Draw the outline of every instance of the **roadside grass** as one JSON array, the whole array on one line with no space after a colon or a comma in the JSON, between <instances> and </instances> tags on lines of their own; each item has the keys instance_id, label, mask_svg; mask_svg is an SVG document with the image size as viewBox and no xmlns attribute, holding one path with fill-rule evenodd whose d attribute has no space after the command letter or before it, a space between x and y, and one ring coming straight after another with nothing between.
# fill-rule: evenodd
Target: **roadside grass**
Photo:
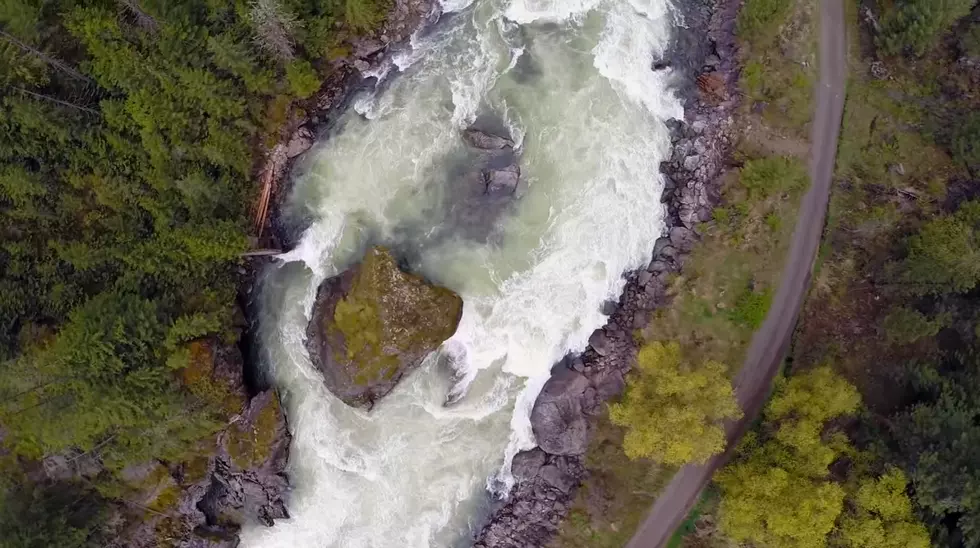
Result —
<instances>
[{"instance_id":1,"label":"roadside grass","mask_svg":"<svg viewBox=\"0 0 980 548\"><path fill-rule=\"evenodd\" d=\"M643 341L679 341L685 354L695 363L713 359L727 364L732 375L737 372L753 332L761 325L782 271L782 258L790 244L799 202L807 182L803 159L774 156L746 159L737 173L731 173L725 183L721 205L715 210L715 221L702 225L703 239L684 263L682 272L672 279L668 292L674 297L671 305L655 312L648 327L640 334Z\"/></svg>"},{"instance_id":2,"label":"roadside grass","mask_svg":"<svg viewBox=\"0 0 980 548\"><path fill-rule=\"evenodd\" d=\"M744 109L761 113L761 117L768 126L788 131L799 137L806 137L812 110L812 89L817 77L816 45L818 37L812 28L813 14L818 4L817 0L746 0L740 12L737 24L737 32L742 50L742 69L740 85L745 96Z\"/></svg>"}]
</instances>

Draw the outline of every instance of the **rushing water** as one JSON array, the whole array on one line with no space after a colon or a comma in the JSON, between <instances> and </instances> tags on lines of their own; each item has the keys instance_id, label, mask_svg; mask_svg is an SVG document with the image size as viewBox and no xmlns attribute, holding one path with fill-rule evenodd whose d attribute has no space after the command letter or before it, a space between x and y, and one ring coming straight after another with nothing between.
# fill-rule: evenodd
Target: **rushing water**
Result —
<instances>
[{"instance_id":1,"label":"rushing water","mask_svg":"<svg viewBox=\"0 0 980 548\"><path fill-rule=\"evenodd\" d=\"M293 434L289 475L295 488L288 503L292 517L269 528L249 528L242 534L245 547L464 547L486 510L487 487L508 486L510 456L534 445L528 418L530 406L556 361L568 352L583 349L591 332L603 323L602 304L622 290L622 272L645 263L663 227L659 165L670 147L664 120L683 113L665 74L649 70L651 59L666 47L675 16L665 0L479 0L473 5L451 0L443 5L448 14L431 33L415 38L412 49L395 60L403 72L378 95L361 97L340 122L338 131L311 153L290 202L295 214L314 219L297 246L268 277L262 295L263 340L276 382L283 393ZM370 412L348 408L325 389L304 348L305 329L318 283L357 261L366 246L378 243L394 248L425 276L460 293L466 304L458 333ZM520 146L523 183L517 200L486 230L473 231L453 207L462 167L473 160L460 138L460 130L486 113L503 122ZM443 405L451 391L462 398L450 407Z\"/></svg>"}]
</instances>

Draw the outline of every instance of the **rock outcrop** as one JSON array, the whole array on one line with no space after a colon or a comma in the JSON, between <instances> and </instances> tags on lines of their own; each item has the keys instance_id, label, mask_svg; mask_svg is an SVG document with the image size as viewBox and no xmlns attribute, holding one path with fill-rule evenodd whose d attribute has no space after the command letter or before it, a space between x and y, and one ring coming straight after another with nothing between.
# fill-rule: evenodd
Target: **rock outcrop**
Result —
<instances>
[{"instance_id":1,"label":"rock outcrop","mask_svg":"<svg viewBox=\"0 0 980 548\"><path fill-rule=\"evenodd\" d=\"M307 330L307 346L313 363L322 371L327 388L350 406L369 406L388 393L406 373L419 365L424 358L455 332L462 313L462 299L448 289L431 285L420 277L401 271L391 253L384 248L376 247L369 250L360 264L324 282L319 288L312 318Z\"/></svg>"},{"instance_id":2,"label":"rock outcrop","mask_svg":"<svg viewBox=\"0 0 980 548\"><path fill-rule=\"evenodd\" d=\"M213 340L201 340L191 344L191 362L182 372L182 382L192 392L208 399L228 412L229 423L215 435L214 441L202 441L200 452L184 462L151 461L127 467L120 474L124 487L123 504L109 522L116 528L109 546L113 548L155 548L161 546L184 548L233 548L238 545L238 532L245 523L258 522L270 527L274 520L289 517L284 501L289 485L285 472L291 438L277 394L272 390L264 390L250 397L244 384L242 356L235 347L224 346Z\"/></svg>"},{"instance_id":3,"label":"rock outcrop","mask_svg":"<svg viewBox=\"0 0 980 548\"><path fill-rule=\"evenodd\" d=\"M590 418L602 413L605 401L620 395L625 387L625 377L635 360L636 349L632 332L645 326L652 311L669 303L668 277L680 271L687 255L699 238L697 224L711 219L711 211L720 198L720 175L726 164L734 130L733 112L738 103L735 89L737 75L734 27L739 2L735 0L699 0L685 3L685 25L666 59L654 60L651 70L674 70L687 97L684 120L671 120L668 124L675 152L661 167L665 184L662 200L668 208L668 233L655 242L652 261L647 268L628 273L626 286L606 325L592 334L587 348L579 355L565 358L545 385L532 410L531 423L539 448L516 455L512 468L516 485L505 500L496 501L488 522L476 535L475 548L526 548L548 546L574 499L576 490L587 475L584 462ZM698 77L711 74L711 89L699 88Z\"/></svg>"}]
</instances>

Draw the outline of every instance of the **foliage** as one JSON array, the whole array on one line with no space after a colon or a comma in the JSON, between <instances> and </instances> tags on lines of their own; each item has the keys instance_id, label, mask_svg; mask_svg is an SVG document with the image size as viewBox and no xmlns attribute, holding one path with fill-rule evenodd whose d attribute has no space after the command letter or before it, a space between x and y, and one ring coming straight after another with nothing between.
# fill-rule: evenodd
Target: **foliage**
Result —
<instances>
[{"instance_id":1,"label":"foliage","mask_svg":"<svg viewBox=\"0 0 980 548\"><path fill-rule=\"evenodd\" d=\"M668 343L652 342L638 352L636 372L631 376L623 402L610 405L610 418L613 423L629 428L624 440L624 449L629 458L650 458L666 465L677 465L693 462L702 462L723 450L726 442L724 430L720 424L721 420L738 418L741 414L734 397L731 385L726 377L726 365L710 360L697 367L683 363L679 345L675 342Z\"/></svg>"},{"instance_id":2,"label":"foliage","mask_svg":"<svg viewBox=\"0 0 980 548\"><path fill-rule=\"evenodd\" d=\"M898 0L884 12L882 19L882 30L878 42L879 47L888 54L893 55L907 52L920 56L937 43L942 34L948 30L955 22L969 13L976 0Z\"/></svg>"},{"instance_id":3,"label":"foliage","mask_svg":"<svg viewBox=\"0 0 980 548\"><path fill-rule=\"evenodd\" d=\"M935 336L948 321L948 317L941 317L930 319L916 310L904 306L893 310L884 318L883 327L886 337L891 341L902 344L912 343L920 339Z\"/></svg>"},{"instance_id":4,"label":"foliage","mask_svg":"<svg viewBox=\"0 0 980 548\"><path fill-rule=\"evenodd\" d=\"M772 299L772 293L771 289L767 288L761 291L755 291L747 286L738 296L735 302L734 308L729 312L729 319L735 324L755 330L761 326L769 309Z\"/></svg>"},{"instance_id":5,"label":"foliage","mask_svg":"<svg viewBox=\"0 0 980 548\"><path fill-rule=\"evenodd\" d=\"M320 79L313 68L308 62L301 60L295 60L287 64L286 73L291 92L296 96L301 98L305 98L309 97L318 91L320 86Z\"/></svg>"},{"instance_id":6,"label":"foliage","mask_svg":"<svg viewBox=\"0 0 980 548\"><path fill-rule=\"evenodd\" d=\"M389 2L385 0L344 0L344 14L346 22L355 30L360 31L365 31L375 28L379 25L383 18Z\"/></svg>"},{"instance_id":7,"label":"foliage","mask_svg":"<svg viewBox=\"0 0 980 548\"><path fill-rule=\"evenodd\" d=\"M975 287L980 279L980 245L974 211L976 203L963 204L957 214L934 219L924 224L917 233L907 239L907 256L898 266L900 279L910 292L917 294L938 294L950 292L966 292Z\"/></svg>"},{"instance_id":8,"label":"foliage","mask_svg":"<svg viewBox=\"0 0 980 548\"><path fill-rule=\"evenodd\" d=\"M955 129L952 141L952 150L955 158L972 170L980 169L980 114L975 113L965 118L967 119ZM976 25L976 32L980 35L980 25Z\"/></svg>"},{"instance_id":9,"label":"foliage","mask_svg":"<svg viewBox=\"0 0 980 548\"><path fill-rule=\"evenodd\" d=\"M839 526L839 544L845 547L854 548L874 547L879 548L927 548L931 545L927 529L913 516L911 501L906 493L907 479L904 473L896 468L891 468L879 478L861 478L858 489L851 500L851 509L841 518Z\"/></svg>"},{"instance_id":10,"label":"foliage","mask_svg":"<svg viewBox=\"0 0 980 548\"><path fill-rule=\"evenodd\" d=\"M788 193L805 188L808 182L808 177L804 166L801 161L795 158L780 156L773 156L747 161L739 171L740 182L749 192L754 199L763 199L778 194Z\"/></svg>"},{"instance_id":11,"label":"foliage","mask_svg":"<svg viewBox=\"0 0 980 548\"><path fill-rule=\"evenodd\" d=\"M976 464L980 458L980 426L976 419L980 412L976 395L980 389L980 374L976 373L978 360L975 353L956 369L943 371L927 366L919 366L915 380L915 386L919 395L918 401L892 418L891 438L898 445L894 456L908 472L914 486L916 502L933 523L954 523L964 538L964 545L975 545L980 542L980 474Z\"/></svg>"},{"instance_id":12,"label":"foliage","mask_svg":"<svg viewBox=\"0 0 980 548\"><path fill-rule=\"evenodd\" d=\"M4 531L0 544L6 548L76 548L101 545L97 540L97 530L103 519L103 503L99 495L88 488L69 483L33 486L21 483L0 497L0 530Z\"/></svg>"},{"instance_id":13,"label":"foliage","mask_svg":"<svg viewBox=\"0 0 980 548\"><path fill-rule=\"evenodd\" d=\"M737 33L740 39L756 47L764 47L775 38L789 13L793 3L783 0L747 0L739 11L737 23Z\"/></svg>"},{"instance_id":14,"label":"foliage","mask_svg":"<svg viewBox=\"0 0 980 548\"><path fill-rule=\"evenodd\" d=\"M720 472L715 478L722 490L719 524L727 536L738 542L748 542L764 546L797 547L823 547L843 507L846 490L830 479L828 468L847 446L839 435L827 437L823 435L827 422L857 409L860 399L855 388L832 372L829 367L821 367L779 383L765 411L766 433L762 440L751 438L742 445L740 458Z\"/></svg>"},{"instance_id":15,"label":"foliage","mask_svg":"<svg viewBox=\"0 0 980 548\"><path fill-rule=\"evenodd\" d=\"M316 22L322 41L336 44L354 35L330 36L345 24L344 4L314 0L199 2L190 1L0 0L0 245L0 454L21 462L67 451L93 453L109 470L94 481L111 483L113 474L128 464L155 458L176 463L194 454L202 437L209 437L226 421L232 398L204 382L179 382L207 378L209 360L202 360L200 338L232 344L237 335L234 304L241 253L246 250L252 171L262 147L295 112L294 99L309 97L321 84L315 68L322 50L305 47L307 21ZM32 516L32 505L3 503L3 510ZM11 496L34 488L26 483L6 489ZM45 545L71 546L52 537Z\"/></svg>"}]
</instances>

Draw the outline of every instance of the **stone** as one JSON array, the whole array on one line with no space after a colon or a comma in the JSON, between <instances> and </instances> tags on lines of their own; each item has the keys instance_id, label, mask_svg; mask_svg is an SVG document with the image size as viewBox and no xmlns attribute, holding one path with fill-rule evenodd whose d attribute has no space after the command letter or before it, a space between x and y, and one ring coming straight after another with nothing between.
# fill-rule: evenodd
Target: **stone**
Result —
<instances>
[{"instance_id":1,"label":"stone","mask_svg":"<svg viewBox=\"0 0 980 548\"><path fill-rule=\"evenodd\" d=\"M535 439L544 452L554 455L583 455L587 447L587 425L586 418L582 410L582 401L589 382L585 376L572 370L563 368L553 375L545 384L532 409L530 420Z\"/></svg>"},{"instance_id":2,"label":"stone","mask_svg":"<svg viewBox=\"0 0 980 548\"><path fill-rule=\"evenodd\" d=\"M532 479L537 476L540 469L545 463L548 455L538 447L528 451L523 451L517 454L512 461L511 472L517 481L524 481Z\"/></svg>"},{"instance_id":3,"label":"stone","mask_svg":"<svg viewBox=\"0 0 980 548\"><path fill-rule=\"evenodd\" d=\"M466 143L475 148L483 150L500 150L514 147L514 141L508 137L496 135L473 128L469 128L463 131L463 138Z\"/></svg>"},{"instance_id":4,"label":"stone","mask_svg":"<svg viewBox=\"0 0 980 548\"><path fill-rule=\"evenodd\" d=\"M308 128L304 126L296 130L292 135L288 143L286 150L286 157L291 158L296 157L310 149L314 143L314 133Z\"/></svg>"},{"instance_id":5,"label":"stone","mask_svg":"<svg viewBox=\"0 0 980 548\"><path fill-rule=\"evenodd\" d=\"M639 286L643 287L647 285L653 277L652 273L646 270L641 270L637 275L637 282Z\"/></svg>"},{"instance_id":6,"label":"stone","mask_svg":"<svg viewBox=\"0 0 980 548\"><path fill-rule=\"evenodd\" d=\"M520 170L519 166L513 164L499 169L489 169L484 171L482 180L485 187L485 193L489 195L511 195L515 193L520 180Z\"/></svg>"},{"instance_id":7,"label":"stone","mask_svg":"<svg viewBox=\"0 0 980 548\"><path fill-rule=\"evenodd\" d=\"M668 60L660 60L652 62L651 69L654 71L662 71L667 69L671 67L671 62Z\"/></svg>"},{"instance_id":8,"label":"stone","mask_svg":"<svg viewBox=\"0 0 980 548\"><path fill-rule=\"evenodd\" d=\"M698 240L698 236L690 229L683 227L672 227L669 232L669 237L670 245L684 253L691 251Z\"/></svg>"},{"instance_id":9,"label":"stone","mask_svg":"<svg viewBox=\"0 0 980 548\"><path fill-rule=\"evenodd\" d=\"M655 273L665 272L669 270L669 267L667 263L661 260L655 260L648 266L648 271Z\"/></svg>"},{"instance_id":10,"label":"stone","mask_svg":"<svg viewBox=\"0 0 980 548\"><path fill-rule=\"evenodd\" d=\"M625 389L625 380L622 373L616 369L605 369L596 374L592 381L597 393L598 397L603 400L608 400L622 394Z\"/></svg>"},{"instance_id":11,"label":"stone","mask_svg":"<svg viewBox=\"0 0 980 548\"><path fill-rule=\"evenodd\" d=\"M589 339L589 345L595 352L601 356L605 356L609 354L613 348L610 340L606 333L603 329L596 329Z\"/></svg>"},{"instance_id":12,"label":"stone","mask_svg":"<svg viewBox=\"0 0 980 548\"><path fill-rule=\"evenodd\" d=\"M563 493L569 493L574 485L574 479L570 477L562 471L557 466L551 465L546 465L539 470L539 477L546 483L554 487Z\"/></svg>"},{"instance_id":13,"label":"stone","mask_svg":"<svg viewBox=\"0 0 980 548\"><path fill-rule=\"evenodd\" d=\"M431 285L420 277L402 271L390 251L380 246L368 250L361 263L339 275L327 280L319 287L311 321L308 326L306 345L313 363L322 373L326 387L348 405L371 407L373 403L391 391L404 374L418 366L424 358L455 332L462 313L462 301L458 295L446 288Z\"/></svg>"},{"instance_id":14,"label":"stone","mask_svg":"<svg viewBox=\"0 0 980 548\"><path fill-rule=\"evenodd\" d=\"M653 251L653 257L655 258L661 255L662 250L667 246L671 245L671 239L668 237L659 237L655 243Z\"/></svg>"},{"instance_id":15,"label":"stone","mask_svg":"<svg viewBox=\"0 0 980 548\"><path fill-rule=\"evenodd\" d=\"M701 164L702 159L700 155L695 154L686 157L683 161L683 166L685 170L690 171L695 171Z\"/></svg>"},{"instance_id":16,"label":"stone","mask_svg":"<svg viewBox=\"0 0 980 548\"><path fill-rule=\"evenodd\" d=\"M355 59L352 64L356 70L363 74L369 71L372 65L369 62L362 59Z\"/></svg>"}]
</instances>

